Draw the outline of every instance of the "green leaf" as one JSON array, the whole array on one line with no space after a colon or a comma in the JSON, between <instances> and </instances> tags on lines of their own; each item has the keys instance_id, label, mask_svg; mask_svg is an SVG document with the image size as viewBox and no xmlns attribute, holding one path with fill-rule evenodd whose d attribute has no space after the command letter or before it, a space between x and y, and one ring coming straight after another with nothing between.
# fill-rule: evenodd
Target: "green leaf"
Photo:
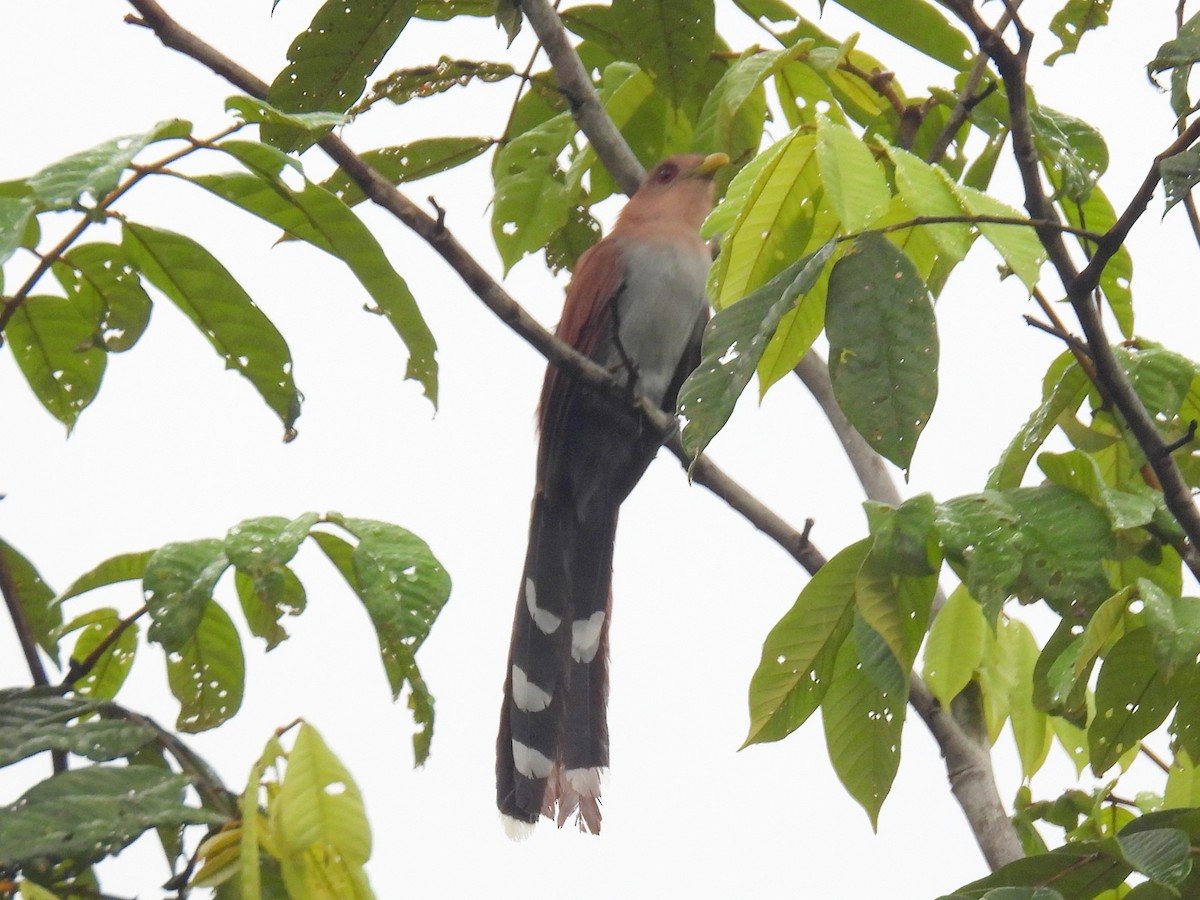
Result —
<instances>
[{"instance_id":1,"label":"green leaf","mask_svg":"<svg viewBox=\"0 0 1200 900\"><path fill-rule=\"evenodd\" d=\"M906 694L896 695L880 690L866 674L853 642L844 642L840 648L827 689L821 702L822 716L830 759L839 778L852 797L864 808L877 831L879 811L890 789L899 765L901 736L906 710Z\"/></svg>"},{"instance_id":2,"label":"green leaf","mask_svg":"<svg viewBox=\"0 0 1200 900\"><path fill-rule=\"evenodd\" d=\"M7 542L0 540L0 574L5 586L5 597L11 596L22 613L37 643L57 665L58 661L58 629L62 624L62 611L54 601L54 592L44 581L32 563Z\"/></svg>"},{"instance_id":3,"label":"green leaf","mask_svg":"<svg viewBox=\"0 0 1200 900\"><path fill-rule=\"evenodd\" d=\"M931 165L913 154L901 149L888 146L887 150L895 166L895 177L898 190L915 215L923 217L946 217L963 215L962 205L950 186L952 180L940 166ZM945 256L954 263L965 257L974 239L969 224L942 223L923 226Z\"/></svg>"},{"instance_id":4,"label":"green leaf","mask_svg":"<svg viewBox=\"0 0 1200 900\"><path fill-rule=\"evenodd\" d=\"M1069 844L1050 853L1026 857L1003 866L984 878L959 888L957 893L973 899L987 897L989 892L996 888L1038 885L1043 889L1056 891L1065 898L1095 898L1099 892L1116 887L1124 881L1130 870L1127 865L1100 852L1100 846L1094 842L1079 841Z\"/></svg>"},{"instance_id":5,"label":"green leaf","mask_svg":"<svg viewBox=\"0 0 1200 900\"><path fill-rule=\"evenodd\" d=\"M927 290L908 257L882 235L869 233L856 237L831 270L826 313L826 331L830 344L830 375L836 400L853 425L876 451L907 472L919 436L931 414L937 394L938 340L933 310Z\"/></svg>"},{"instance_id":6,"label":"green leaf","mask_svg":"<svg viewBox=\"0 0 1200 900\"><path fill-rule=\"evenodd\" d=\"M1188 753L1180 747L1176 753L1167 776L1163 805L1165 809L1180 808L1190 808L1200 806L1200 780L1197 776L1197 770Z\"/></svg>"},{"instance_id":7,"label":"green leaf","mask_svg":"<svg viewBox=\"0 0 1200 900\"><path fill-rule=\"evenodd\" d=\"M422 98L442 93L456 86L465 86L475 79L487 83L499 82L516 74L512 66L502 63L452 58L442 55L436 64L405 68L395 71L373 85L370 94L352 110L357 116L381 99L387 99L398 106L416 98Z\"/></svg>"},{"instance_id":8,"label":"green leaf","mask_svg":"<svg viewBox=\"0 0 1200 900\"><path fill-rule=\"evenodd\" d=\"M113 699L124 683L136 656L139 629L136 622L123 623L116 611L110 608L101 608L84 613L62 627L59 632L64 636L76 631L80 631L71 654L72 675L77 674L76 667L86 659L120 627L120 634L97 659L86 675L73 681L72 688L79 695L102 699Z\"/></svg>"},{"instance_id":9,"label":"green leaf","mask_svg":"<svg viewBox=\"0 0 1200 900\"><path fill-rule=\"evenodd\" d=\"M280 517L264 517L243 521L229 531L224 542L226 555L237 568L236 583L239 597L252 633L265 639L269 651L288 636L279 623L283 615L298 615L306 606L306 596L303 586L287 565L320 517L312 512L293 520Z\"/></svg>"},{"instance_id":10,"label":"green leaf","mask_svg":"<svg viewBox=\"0 0 1200 900\"><path fill-rule=\"evenodd\" d=\"M884 653L890 653L902 681L895 691L902 690L926 631L931 605L937 588L936 579L929 574L919 577L900 574L893 569L890 561L877 542L860 569L855 586L856 607L861 619L882 640ZM869 661L860 640L859 649L864 665ZM889 687L889 682L877 681L881 689Z\"/></svg>"},{"instance_id":11,"label":"green leaf","mask_svg":"<svg viewBox=\"0 0 1200 900\"><path fill-rule=\"evenodd\" d=\"M1077 449L1062 454L1044 453L1039 456L1038 464L1050 481L1071 489L1089 498L1106 512L1114 530L1130 529L1146 525L1152 521L1156 508L1155 502L1146 496L1112 488L1104 482L1103 475L1095 458Z\"/></svg>"},{"instance_id":12,"label":"green leaf","mask_svg":"<svg viewBox=\"0 0 1200 900\"><path fill-rule=\"evenodd\" d=\"M49 295L27 296L17 308L5 328L4 335L18 365L32 391L48 412L72 430L80 414L96 397L106 366L106 354L93 345L94 324L84 317L71 300Z\"/></svg>"},{"instance_id":13,"label":"green leaf","mask_svg":"<svg viewBox=\"0 0 1200 900\"><path fill-rule=\"evenodd\" d=\"M1108 24L1108 16L1113 0L1068 0L1065 6L1056 13L1050 23L1050 31L1061 41L1061 47L1049 55L1045 61L1045 65L1052 65L1062 56L1076 52L1080 41L1085 33Z\"/></svg>"},{"instance_id":14,"label":"green leaf","mask_svg":"<svg viewBox=\"0 0 1200 900\"><path fill-rule=\"evenodd\" d=\"M190 637L177 648L168 652L167 665L168 681L174 696L180 701L181 707L176 726L179 730L192 733L214 728L231 718L240 708L244 691L244 660L239 636L228 614L215 601L209 600L202 605L200 618Z\"/></svg>"},{"instance_id":15,"label":"green leaf","mask_svg":"<svg viewBox=\"0 0 1200 900\"><path fill-rule=\"evenodd\" d=\"M1073 415L1087 395L1090 385L1088 377L1069 352L1065 352L1053 362L1043 382L1043 401L1013 438L989 476L987 484L988 489L1002 490L1018 487L1034 454L1064 417Z\"/></svg>"},{"instance_id":16,"label":"green leaf","mask_svg":"<svg viewBox=\"0 0 1200 900\"><path fill-rule=\"evenodd\" d=\"M849 129L820 115L817 121L817 137L816 150L822 181L828 193L830 203L842 226L848 232L860 231L873 225L888 207L891 197L883 171L866 144Z\"/></svg>"},{"instance_id":17,"label":"green leaf","mask_svg":"<svg viewBox=\"0 0 1200 900\"><path fill-rule=\"evenodd\" d=\"M288 51L288 64L273 81L266 98L271 104L290 113L322 111L345 112L357 101L365 89L367 79L396 40L414 12L416 0L327 0L314 16L308 28L294 39ZM299 134L292 130L269 127L263 129L263 140L287 151L307 149L316 137L311 134Z\"/></svg>"},{"instance_id":18,"label":"green leaf","mask_svg":"<svg viewBox=\"0 0 1200 900\"><path fill-rule=\"evenodd\" d=\"M1108 150L1102 135L1093 127L1080 120L1049 108L1038 108L1031 111L1030 122L1035 144L1043 165L1051 176L1059 192L1068 199L1078 202L1085 200L1099 178L1107 168L1109 160Z\"/></svg>"},{"instance_id":19,"label":"green leaf","mask_svg":"<svg viewBox=\"0 0 1200 900\"><path fill-rule=\"evenodd\" d=\"M955 69L963 69L969 66L974 55L972 47L963 32L957 28L932 4L923 0L890 0L882 3L877 0L837 0L839 5L855 13L878 28L921 52L925 55Z\"/></svg>"},{"instance_id":20,"label":"green leaf","mask_svg":"<svg viewBox=\"0 0 1200 900\"><path fill-rule=\"evenodd\" d=\"M1051 715L1062 718L1081 728L1087 723L1089 707L1088 702L1088 680L1095 657L1085 659L1083 653L1085 638L1078 631L1078 626L1069 618L1064 618L1047 641L1038 658L1032 674L1033 700L1035 707Z\"/></svg>"},{"instance_id":21,"label":"green leaf","mask_svg":"<svg viewBox=\"0 0 1200 900\"><path fill-rule=\"evenodd\" d=\"M351 774L329 748L317 730L307 723L301 723L292 751L288 755L287 768L277 797L271 807L273 831L282 841L282 850L289 855L297 855L318 847L323 851L342 858L352 865L362 866L371 854L371 835L361 794Z\"/></svg>"},{"instance_id":22,"label":"green leaf","mask_svg":"<svg viewBox=\"0 0 1200 900\"><path fill-rule=\"evenodd\" d=\"M294 384L290 352L282 336L235 279L205 248L183 235L125 221L123 227L123 248L139 270L191 320L225 361L226 366L244 376L283 422L287 439L295 435L293 424L299 415L301 397Z\"/></svg>"},{"instance_id":23,"label":"green leaf","mask_svg":"<svg viewBox=\"0 0 1200 900\"><path fill-rule=\"evenodd\" d=\"M242 95L234 95L226 99L226 110L236 113L244 122L275 128L284 133L299 130L307 133L314 139L321 133L348 121L348 117L343 113L326 111L304 112L284 112L264 100Z\"/></svg>"},{"instance_id":24,"label":"green leaf","mask_svg":"<svg viewBox=\"0 0 1200 900\"><path fill-rule=\"evenodd\" d=\"M108 761L126 756L156 738L156 732L147 726L118 720L94 719L73 724L62 722L31 723L16 727L0 727L0 766L7 766L38 753L53 750L66 751L94 761Z\"/></svg>"},{"instance_id":25,"label":"green leaf","mask_svg":"<svg viewBox=\"0 0 1200 900\"><path fill-rule=\"evenodd\" d=\"M1073 665L1073 675L1076 680L1085 679L1093 664L1104 648L1124 633L1123 628L1126 609L1135 595L1134 585L1126 585L1105 601L1094 613L1085 627L1077 649Z\"/></svg>"},{"instance_id":26,"label":"green leaf","mask_svg":"<svg viewBox=\"0 0 1200 900\"><path fill-rule=\"evenodd\" d=\"M190 542L169 543L155 551L146 564L143 580L143 585L148 611L153 621L148 631L149 639L162 645L167 652L179 651L190 641L205 614L205 608L210 601L216 584L230 564L221 541L216 539L203 539Z\"/></svg>"},{"instance_id":27,"label":"green leaf","mask_svg":"<svg viewBox=\"0 0 1200 900\"><path fill-rule=\"evenodd\" d=\"M218 825L225 818L213 812L184 805L182 800L189 778L153 766L92 766L60 773L30 788L17 802L0 810L0 856L10 865L35 871L45 865L65 864L73 872L120 851L149 828L194 825Z\"/></svg>"},{"instance_id":28,"label":"green leaf","mask_svg":"<svg viewBox=\"0 0 1200 900\"><path fill-rule=\"evenodd\" d=\"M1092 770L1099 777L1118 762L1119 758L1142 738L1161 725L1178 699L1181 679L1166 680L1153 655L1153 638L1149 629L1143 628L1129 632L1117 642L1109 652L1100 671L1096 687L1096 713L1087 729Z\"/></svg>"},{"instance_id":29,"label":"green leaf","mask_svg":"<svg viewBox=\"0 0 1200 900\"><path fill-rule=\"evenodd\" d=\"M1166 195L1166 206L1163 214L1186 197L1200 180L1200 147L1193 146L1181 152L1162 160L1159 164L1159 170Z\"/></svg>"},{"instance_id":30,"label":"green leaf","mask_svg":"<svg viewBox=\"0 0 1200 900\"><path fill-rule=\"evenodd\" d=\"M329 192L307 181L301 190L292 190L269 168L263 167L256 152L257 144L225 141L219 147L243 163L253 173L195 177L191 180L230 202L280 227L291 235L331 254L344 262L375 301L377 311L384 315L410 350L405 377L417 381L436 408L437 402L437 376L436 343L405 280L395 271L375 236L348 207Z\"/></svg>"},{"instance_id":31,"label":"green leaf","mask_svg":"<svg viewBox=\"0 0 1200 900\"><path fill-rule=\"evenodd\" d=\"M614 0L610 13L616 30L632 39L626 49L633 61L649 74L677 107L689 96L714 48L715 36L714 5L712 0Z\"/></svg>"},{"instance_id":32,"label":"green leaf","mask_svg":"<svg viewBox=\"0 0 1200 900\"><path fill-rule=\"evenodd\" d=\"M996 249L1010 270L1032 291L1038 280L1041 266L1045 259L1045 250L1032 227L1023 225L992 224L982 223L977 226L983 235ZM1014 218L1024 218L1019 212L1010 206L966 185L954 185L955 189L967 213L973 216L994 216Z\"/></svg>"},{"instance_id":33,"label":"green leaf","mask_svg":"<svg viewBox=\"0 0 1200 900\"><path fill-rule=\"evenodd\" d=\"M35 204L31 198L16 198L0 196L0 267L5 263L22 244L26 229L33 219Z\"/></svg>"},{"instance_id":34,"label":"green leaf","mask_svg":"<svg viewBox=\"0 0 1200 900\"><path fill-rule=\"evenodd\" d=\"M1133 273L1132 258L1127 247L1122 246L1109 260L1101 274L1099 285L1123 334L1132 339L1134 332L1134 316L1130 286ZM1086 229L1099 234L1107 233L1117 221L1116 213L1107 197L1098 185L1093 185L1084 200L1080 201L1063 196L1062 179L1055 171L1049 171L1049 176L1058 196L1058 201L1072 227ZM1094 243L1080 236L1077 242L1089 257L1094 251Z\"/></svg>"},{"instance_id":35,"label":"green leaf","mask_svg":"<svg viewBox=\"0 0 1200 900\"><path fill-rule=\"evenodd\" d=\"M718 312L705 328L700 365L689 376L679 393L679 413L684 419L681 436L684 446L693 457L698 457L728 420L737 401L759 363L763 352L784 314L797 305L814 285L837 247L830 241L814 253L800 259L746 298Z\"/></svg>"},{"instance_id":36,"label":"green leaf","mask_svg":"<svg viewBox=\"0 0 1200 900\"><path fill-rule=\"evenodd\" d=\"M122 352L131 348L146 330L153 303L141 284L140 276L118 244L96 242L75 246L64 256L56 271L63 265L78 276L69 283L62 281L69 298L80 307L97 310L95 339L109 352Z\"/></svg>"},{"instance_id":37,"label":"green leaf","mask_svg":"<svg viewBox=\"0 0 1200 900\"><path fill-rule=\"evenodd\" d=\"M799 42L792 47L777 51L764 51L753 47L729 67L705 100L696 127L693 146L706 152L724 151L734 160L757 150L761 138L765 109L765 96L762 90L763 83L780 69L810 47L812 42Z\"/></svg>"},{"instance_id":38,"label":"green leaf","mask_svg":"<svg viewBox=\"0 0 1200 900\"><path fill-rule=\"evenodd\" d=\"M762 285L800 255L813 252L833 236L837 225L831 213L817 202L823 196L813 136L794 131L762 155L762 164L757 160L735 177L725 200L709 219L704 231L709 234L727 225L728 231L721 243L721 251L710 273L711 295L719 311Z\"/></svg>"},{"instance_id":39,"label":"green leaf","mask_svg":"<svg viewBox=\"0 0 1200 900\"><path fill-rule=\"evenodd\" d=\"M573 201L555 160L576 130L570 114L560 114L509 142L496 153L493 169L496 190L492 215L492 233L506 271L525 255L539 249L566 223Z\"/></svg>"},{"instance_id":40,"label":"green leaf","mask_svg":"<svg viewBox=\"0 0 1200 900\"><path fill-rule=\"evenodd\" d=\"M1195 664L1200 651L1200 598L1170 596L1150 580L1143 578L1138 580L1137 589L1144 606L1146 625L1152 636L1155 657L1165 674L1170 678L1178 668Z\"/></svg>"},{"instance_id":41,"label":"green leaf","mask_svg":"<svg viewBox=\"0 0 1200 900\"><path fill-rule=\"evenodd\" d=\"M964 577L969 591L983 606L990 619L1009 596L1014 594L1025 603L1044 598L1060 615L1076 609L1097 606L1112 594L1100 560L1114 553L1114 539L1105 514L1078 493L1053 485L963 496L939 505L939 524L947 561Z\"/></svg>"},{"instance_id":42,"label":"green leaf","mask_svg":"<svg viewBox=\"0 0 1200 900\"><path fill-rule=\"evenodd\" d=\"M966 687L983 658L987 627L979 605L961 584L950 595L942 609L934 620L924 652L924 679L943 708L948 708L955 697Z\"/></svg>"},{"instance_id":43,"label":"green leaf","mask_svg":"<svg viewBox=\"0 0 1200 900\"><path fill-rule=\"evenodd\" d=\"M1052 734L1049 728L1046 714L1035 706L1032 690L1033 676L1039 652L1037 643L1031 631L1021 622L1012 619L1009 624L1013 630L1010 648L1013 652L1016 676L1009 702L1009 713L1024 778L1029 779L1039 771L1049 752Z\"/></svg>"},{"instance_id":44,"label":"green leaf","mask_svg":"<svg viewBox=\"0 0 1200 900\"><path fill-rule=\"evenodd\" d=\"M1191 842L1187 833L1176 828L1160 828L1119 835L1116 839L1124 859L1131 867L1155 881L1167 885L1179 885L1192 871Z\"/></svg>"},{"instance_id":45,"label":"green leaf","mask_svg":"<svg viewBox=\"0 0 1200 900\"><path fill-rule=\"evenodd\" d=\"M868 501L864 505L874 543L873 554L883 562L891 572L898 575L919 576L934 574L940 568L941 556L938 538L934 530L937 505L930 494L922 494L905 501L896 508Z\"/></svg>"},{"instance_id":46,"label":"green leaf","mask_svg":"<svg viewBox=\"0 0 1200 900\"><path fill-rule=\"evenodd\" d=\"M869 538L845 548L826 563L805 586L792 607L771 630L764 643L761 661L751 680L749 698L751 725L743 747L756 743L780 740L796 729L816 710L829 687L839 649L850 632L854 608L854 588L860 568L871 546Z\"/></svg>"},{"instance_id":47,"label":"green leaf","mask_svg":"<svg viewBox=\"0 0 1200 900\"><path fill-rule=\"evenodd\" d=\"M72 155L43 169L27 180L41 209L58 210L81 206L88 200L95 205L117 187L120 177L141 150L155 142L189 136L192 124L182 120L169 120L160 123L144 134L119 137Z\"/></svg>"},{"instance_id":48,"label":"green leaf","mask_svg":"<svg viewBox=\"0 0 1200 900\"><path fill-rule=\"evenodd\" d=\"M314 532L313 537L361 599L375 628L384 667L394 698L398 697L406 681L410 689L409 704L419 728L414 737L415 760L418 766L427 758L433 730L433 700L417 666L415 656L449 595L451 579L422 540L399 526L365 519L331 518L360 540L355 548L333 534Z\"/></svg>"},{"instance_id":49,"label":"green leaf","mask_svg":"<svg viewBox=\"0 0 1200 900\"><path fill-rule=\"evenodd\" d=\"M408 144L383 148L360 154L361 159L393 185L411 182L443 172L461 165L482 154L496 142L491 138L473 137L446 137L414 141ZM338 168L331 176L321 183L321 187L330 192L348 206L352 207L366 199L357 183L343 169Z\"/></svg>"},{"instance_id":50,"label":"green leaf","mask_svg":"<svg viewBox=\"0 0 1200 900\"><path fill-rule=\"evenodd\" d=\"M71 598L95 589L124 581L141 579L145 573L146 567L156 551L150 550L116 555L106 560L77 578L57 600L59 604Z\"/></svg>"}]
</instances>

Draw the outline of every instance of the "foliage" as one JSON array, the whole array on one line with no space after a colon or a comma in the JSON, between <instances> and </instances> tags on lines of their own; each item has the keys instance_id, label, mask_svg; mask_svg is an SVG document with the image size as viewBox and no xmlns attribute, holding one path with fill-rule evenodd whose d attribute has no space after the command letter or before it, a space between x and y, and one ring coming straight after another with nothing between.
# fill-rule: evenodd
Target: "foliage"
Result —
<instances>
[{"instance_id":1,"label":"foliage","mask_svg":"<svg viewBox=\"0 0 1200 900\"><path fill-rule=\"evenodd\" d=\"M1110 161L1103 137L1085 122L1039 103L1023 57L976 45L975 4L839 0L871 25L948 68L947 84L912 94L856 34L838 40L783 0L736 0L772 46L733 49L717 31L712 0L616 2L561 11L607 115L644 165L677 151L726 152L735 162L704 233L720 245L708 286L716 311L705 335L702 363L681 389L682 444L696 458L725 424L755 372L761 397L787 376L825 335L836 405L871 448L906 472L938 396L937 296L977 242L1040 304L1051 332L1070 338L1045 294L1048 263L1071 292L1070 253L1098 267L1084 303L1100 303L1125 340L1072 339L1046 372L1041 399L975 494L867 505L868 534L830 558L767 637L749 692L749 744L783 739L821 709L831 763L875 825L897 769L914 684L933 695L936 715L978 723L984 751L1010 725L1028 782L1056 744L1104 785L1037 801L1023 785L1012 816L1027 854L946 898L1194 897L1200 886L1192 861L1200 845L1200 599L1183 595L1184 567L1197 576L1196 534L1158 467L1175 465L1187 491L1200 488L1194 431L1200 416L1200 365L1136 332L1127 234L1100 184ZM301 405L286 339L221 263L191 237L124 217L124 195L164 177L182 179L344 261L409 351L408 373L437 404L436 343L406 282L353 209L378 187L344 165L321 185L308 180L297 157L353 117L455 91L517 85L505 134L436 138L361 153L383 183L399 184L464 164L493 148L492 236L505 270L532 253L568 269L599 234L592 208L617 190L596 146L585 138L553 70L450 57L371 78L409 19L493 15L511 42L522 26L520 3L383 1L323 4L264 97L230 97L233 124L207 137L179 119L90 148L0 187L0 261L35 252L32 274L5 294L0 330L35 398L70 431L101 388L109 356L131 350L147 328L154 300L173 302L293 436ZM21 878L24 896L48 896L92 877L90 866L156 828L173 867L187 827L208 826L190 881L227 897L371 897L363 868L371 841L358 788L314 729L301 724L290 751L273 736L236 799L178 737L115 702L142 637L162 647L183 733L215 728L237 713L245 686L242 641L215 588L231 568L244 624L271 649L308 600L290 561L310 536L366 608L394 697L408 689L418 764L430 753L434 704L414 657L449 594L449 579L424 542L399 526L338 515L248 519L224 535L106 559L57 597L13 546L0 542L0 577L24 641L57 663L60 643L75 635L62 683L0 692L0 763L55 753L57 774L29 789L0 815L0 877ZM1158 166L1170 210L1200 182L1189 78L1200 57L1200 16L1187 20L1146 67L1150 77L1170 77L1170 108L1184 138ZM1086 33L1107 23L1112 0L1067 0L1049 24L1060 45L1046 62L1086 50ZM1118 800L1121 772L1149 741L1169 748L1162 794L1139 805ZM989 192L996 161L1008 148L1052 196L1014 199ZM140 581L146 605L129 616L107 607L78 610L77 596L122 581ZM1022 622L1022 607L1038 604L1058 623L1047 639ZM67 213L79 218L64 240L48 246L41 223ZM236 172L193 174L177 168L185 159L233 162ZM95 223L119 221L121 242L83 241ZM787 125L776 140L763 138L770 109ZM1062 829L1064 845L1049 851L1045 828ZM1154 445L1127 404L1147 415ZM64 771L65 753L91 764ZM937 580L958 585L943 601Z\"/></svg>"}]
</instances>

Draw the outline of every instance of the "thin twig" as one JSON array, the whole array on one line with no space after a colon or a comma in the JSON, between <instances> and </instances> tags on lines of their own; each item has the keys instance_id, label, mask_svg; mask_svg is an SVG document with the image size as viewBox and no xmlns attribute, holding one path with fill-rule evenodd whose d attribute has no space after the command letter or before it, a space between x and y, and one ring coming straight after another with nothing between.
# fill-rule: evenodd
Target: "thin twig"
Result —
<instances>
[{"instance_id":1,"label":"thin twig","mask_svg":"<svg viewBox=\"0 0 1200 900\"><path fill-rule=\"evenodd\" d=\"M149 610L144 605L132 614L120 620L113 628L82 661L71 660L68 672L59 686L64 689L70 689L92 671L100 660L128 628L132 626L137 620Z\"/></svg>"}]
</instances>

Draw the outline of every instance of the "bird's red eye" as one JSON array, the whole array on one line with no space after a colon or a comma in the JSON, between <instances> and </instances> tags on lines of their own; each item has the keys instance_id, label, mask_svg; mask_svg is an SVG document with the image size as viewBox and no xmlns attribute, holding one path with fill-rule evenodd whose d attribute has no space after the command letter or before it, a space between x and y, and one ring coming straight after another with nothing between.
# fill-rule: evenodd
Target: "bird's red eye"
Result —
<instances>
[{"instance_id":1,"label":"bird's red eye","mask_svg":"<svg viewBox=\"0 0 1200 900\"><path fill-rule=\"evenodd\" d=\"M678 167L672 163L664 163L656 169L653 176L655 181L662 184L668 183L675 179L678 173Z\"/></svg>"}]
</instances>

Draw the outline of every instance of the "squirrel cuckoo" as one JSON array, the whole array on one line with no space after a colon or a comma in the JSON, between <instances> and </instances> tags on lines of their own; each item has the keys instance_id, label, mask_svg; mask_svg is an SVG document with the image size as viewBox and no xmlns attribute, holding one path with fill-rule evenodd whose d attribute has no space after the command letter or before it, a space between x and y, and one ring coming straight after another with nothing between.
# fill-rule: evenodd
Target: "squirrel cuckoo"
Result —
<instances>
[{"instance_id":1,"label":"squirrel cuckoo","mask_svg":"<svg viewBox=\"0 0 1200 900\"><path fill-rule=\"evenodd\" d=\"M556 819L560 828L574 811L581 830L600 832L600 773L608 766L607 657L613 550L619 507L645 471L661 443L661 434L645 433L635 409L625 408L548 366L539 405L540 439L527 554L517 602L497 745L497 801L510 837L525 836L541 814ZM729 159L726 155L675 155L658 164L622 210L611 233L581 256L567 294L556 336L618 376L665 411L674 412L678 389L699 360L702 331L709 315L704 285L712 257L698 230L713 206L712 174Z\"/></svg>"}]
</instances>

